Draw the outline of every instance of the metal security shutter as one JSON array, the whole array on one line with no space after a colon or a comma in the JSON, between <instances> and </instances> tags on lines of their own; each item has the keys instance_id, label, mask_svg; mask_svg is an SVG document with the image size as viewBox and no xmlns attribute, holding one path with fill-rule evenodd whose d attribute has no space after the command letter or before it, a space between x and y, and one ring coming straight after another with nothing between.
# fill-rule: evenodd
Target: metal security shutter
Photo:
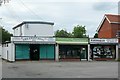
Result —
<instances>
[{"instance_id":1,"label":"metal security shutter","mask_svg":"<svg viewBox=\"0 0 120 80\"><path fill-rule=\"evenodd\" d=\"M40 59L46 59L46 54L47 56L46 52L47 54L46 50L46 46L44 45L40 45Z\"/></svg>"},{"instance_id":2,"label":"metal security shutter","mask_svg":"<svg viewBox=\"0 0 120 80\"><path fill-rule=\"evenodd\" d=\"M40 59L54 59L55 52L54 45L48 44L43 44L41 45L40 46Z\"/></svg>"},{"instance_id":3,"label":"metal security shutter","mask_svg":"<svg viewBox=\"0 0 120 80\"><path fill-rule=\"evenodd\" d=\"M16 59L30 59L29 49L29 45L23 44L16 44L16 48L15 52L16 56Z\"/></svg>"},{"instance_id":4,"label":"metal security shutter","mask_svg":"<svg viewBox=\"0 0 120 80\"><path fill-rule=\"evenodd\" d=\"M55 51L54 53L55 49L54 51L54 45L47 45L47 58L50 59L54 59L54 55Z\"/></svg>"}]
</instances>

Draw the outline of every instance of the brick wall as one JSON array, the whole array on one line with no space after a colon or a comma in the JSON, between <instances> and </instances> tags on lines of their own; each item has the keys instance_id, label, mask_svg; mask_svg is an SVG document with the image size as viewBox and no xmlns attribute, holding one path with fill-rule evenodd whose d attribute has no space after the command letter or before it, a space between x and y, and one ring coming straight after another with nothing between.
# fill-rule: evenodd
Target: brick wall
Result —
<instances>
[{"instance_id":1,"label":"brick wall","mask_svg":"<svg viewBox=\"0 0 120 80\"><path fill-rule=\"evenodd\" d=\"M111 34L112 36L111 32L112 34L111 29L111 24L109 24L109 22L105 19L104 23L103 23L101 28L98 33L98 37L101 38L111 38Z\"/></svg>"},{"instance_id":2,"label":"brick wall","mask_svg":"<svg viewBox=\"0 0 120 80\"><path fill-rule=\"evenodd\" d=\"M116 35L119 30L120 32L120 28L118 28L120 25L116 24L111 24L112 33L111 37L114 38L116 38Z\"/></svg>"}]
</instances>

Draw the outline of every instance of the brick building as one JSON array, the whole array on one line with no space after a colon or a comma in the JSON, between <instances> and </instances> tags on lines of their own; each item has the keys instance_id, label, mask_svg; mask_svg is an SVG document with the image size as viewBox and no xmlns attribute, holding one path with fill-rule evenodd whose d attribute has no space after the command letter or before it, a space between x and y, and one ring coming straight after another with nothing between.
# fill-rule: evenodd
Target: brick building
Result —
<instances>
[{"instance_id":1,"label":"brick building","mask_svg":"<svg viewBox=\"0 0 120 80\"><path fill-rule=\"evenodd\" d=\"M120 15L110 14L105 14L102 21L101 22L97 30L98 34L98 37L101 38L118 38L119 40L119 47L118 45L119 49L118 48L119 54L120 52ZM120 59L120 54L119 55L118 53L118 55Z\"/></svg>"},{"instance_id":2,"label":"brick building","mask_svg":"<svg viewBox=\"0 0 120 80\"><path fill-rule=\"evenodd\" d=\"M106 14L105 14L102 21L101 22L97 30L98 34L98 37L101 38L115 38L119 37L120 39L120 22L119 18L120 20L120 15ZM120 40L119 38L119 42L120 44Z\"/></svg>"}]
</instances>

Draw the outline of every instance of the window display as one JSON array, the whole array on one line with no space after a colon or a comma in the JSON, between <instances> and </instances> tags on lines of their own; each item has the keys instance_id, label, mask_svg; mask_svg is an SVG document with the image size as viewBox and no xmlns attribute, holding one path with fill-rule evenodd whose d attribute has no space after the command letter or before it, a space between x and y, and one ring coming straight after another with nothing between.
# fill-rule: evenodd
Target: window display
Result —
<instances>
[{"instance_id":1,"label":"window display","mask_svg":"<svg viewBox=\"0 0 120 80\"><path fill-rule=\"evenodd\" d=\"M76 59L86 59L87 57L86 47L84 46L75 46L71 45L73 46L69 45L68 46L66 45L62 45L60 46L59 55L61 59L67 59L71 58Z\"/></svg>"},{"instance_id":2,"label":"window display","mask_svg":"<svg viewBox=\"0 0 120 80\"><path fill-rule=\"evenodd\" d=\"M92 50L93 56L93 58L115 58L115 46L94 46Z\"/></svg>"}]
</instances>

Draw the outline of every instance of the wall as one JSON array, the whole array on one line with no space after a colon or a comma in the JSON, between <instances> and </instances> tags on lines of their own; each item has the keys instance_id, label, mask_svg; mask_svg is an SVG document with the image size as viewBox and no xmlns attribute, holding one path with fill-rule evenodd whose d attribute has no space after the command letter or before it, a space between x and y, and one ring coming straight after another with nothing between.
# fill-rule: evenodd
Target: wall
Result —
<instances>
[{"instance_id":1,"label":"wall","mask_svg":"<svg viewBox=\"0 0 120 80\"><path fill-rule=\"evenodd\" d=\"M112 38L116 38L116 35L119 30L120 32L120 27L119 29L120 23L119 25L117 24L111 24L112 33L111 37L112 35Z\"/></svg>"},{"instance_id":2,"label":"wall","mask_svg":"<svg viewBox=\"0 0 120 80\"><path fill-rule=\"evenodd\" d=\"M14 29L14 34L12 35L16 36L20 36L20 27L18 27Z\"/></svg>"},{"instance_id":3,"label":"wall","mask_svg":"<svg viewBox=\"0 0 120 80\"><path fill-rule=\"evenodd\" d=\"M13 58L13 49L12 51L13 47L12 49L12 43L6 43L8 44L3 44L2 51L2 58L9 61L15 61L11 58Z\"/></svg>"},{"instance_id":4,"label":"wall","mask_svg":"<svg viewBox=\"0 0 120 80\"><path fill-rule=\"evenodd\" d=\"M52 25L44 24L28 24L28 27L25 23L26 27L25 25L22 29L23 30L22 33L23 31L23 36L35 36L33 35L40 36L54 36L53 26Z\"/></svg>"},{"instance_id":5,"label":"wall","mask_svg":"<svg viewBox=\"0 0 120 80\"><path fill-rule=\"evenodd\" d=\"M111 24L109 24L109 22L105 19L104 23L102 24L101 28L98 33L98 37L101 38L111 38Z\"/></svg>"}]
</instances>

